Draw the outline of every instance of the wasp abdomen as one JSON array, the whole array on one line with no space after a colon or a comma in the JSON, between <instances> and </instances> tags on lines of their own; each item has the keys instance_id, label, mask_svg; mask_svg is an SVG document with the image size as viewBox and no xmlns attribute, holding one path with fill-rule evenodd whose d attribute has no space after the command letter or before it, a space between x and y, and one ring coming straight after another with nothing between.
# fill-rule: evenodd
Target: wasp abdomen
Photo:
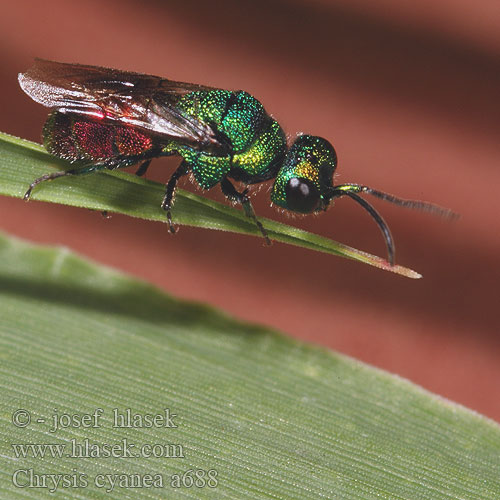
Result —
<instances>
[{"instance_id":1,"label":"wasp abdomen","mask_svg":"<svg viewBox=\"0 0 500 500\"><path fill-rule=\"evenodd\" d=\"M43 129L43 144L49 152L59 157L70 161L87 160L93 162L105 161L118 156L123 157L136 157L144 154L154 146L151 137L136 129L129 127L116 126L100 122L96 120L87 120L60 112L54 112L49 115Z\"/></svg>"}]
</instances>

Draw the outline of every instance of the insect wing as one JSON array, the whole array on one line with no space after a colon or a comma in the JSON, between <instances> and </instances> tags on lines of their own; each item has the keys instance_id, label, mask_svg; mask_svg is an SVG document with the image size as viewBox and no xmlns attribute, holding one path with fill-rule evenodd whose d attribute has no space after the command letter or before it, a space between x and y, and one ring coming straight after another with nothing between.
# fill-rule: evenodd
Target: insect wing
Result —
<instances>
[{"instance_id":1,"label":"insect wing","mask_svg":"<svg viewBox=\"0 0 500 500\"><path fill-rule=\"evenodd\" d=\"M36 59L34 65L24 73L20 73L18 77L21 88L36 102L64 113L70 113L127 125L152 133L158 137L188 145L194 148L213 153L224 152L227 146L222 143L215 130L208 124L191 116L181 113L177 106L178 101L187 93L198 90L214 90L209 87L193 84L171 81L154 76L85 65L62 63Z\"/></svg>"}]
</instances>

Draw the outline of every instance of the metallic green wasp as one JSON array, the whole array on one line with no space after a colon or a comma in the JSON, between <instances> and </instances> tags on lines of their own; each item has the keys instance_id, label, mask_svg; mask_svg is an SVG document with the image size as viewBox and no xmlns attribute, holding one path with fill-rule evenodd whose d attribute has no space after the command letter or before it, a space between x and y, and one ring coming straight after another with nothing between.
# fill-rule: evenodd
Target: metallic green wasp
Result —
<instances>
[{"instance_id":1,"label":"metallic green wasp","mask_svg":"<svg viewBox=\"0 0 500 500\"><path fill-rule=\"evenodd\" d=\"M219 184L227 199L242 205L246 213L257 225L266 241L270 243L266 230L255 215L246 189L238 191L231 180L249 185L275 179L270 198L275 205L296 213L304 214L325 211L337 197L348 196L369 212L383 233L388 251L388 261L394 265L395 254L393 238L387 225L377 211L359 194L367 193L399 205L449 215L449 211L425 202L404 200L359 184L333 185L333 177L337 164L337 155L332 145L323 138L301 134L289 148L282 128L265 110L261 103L245 91L232 91L173 81L154 76L84 65L60 63L37 59L29 70L19 75L19 82L23 90L34 100L52 109L43 129L43 144L50 153L81 165L73 169L45 175L33 181L25 195L28 200L33 188L41 182L68 175L77 175L140 164L136 175L144 175L153 158L168 155L178 155L183 159L168 181L161 206L166 211L170 232L175 232L171 213L176 185L181 177L190 173L202 188L209 189Z\"/></svg>"}]
</instances>

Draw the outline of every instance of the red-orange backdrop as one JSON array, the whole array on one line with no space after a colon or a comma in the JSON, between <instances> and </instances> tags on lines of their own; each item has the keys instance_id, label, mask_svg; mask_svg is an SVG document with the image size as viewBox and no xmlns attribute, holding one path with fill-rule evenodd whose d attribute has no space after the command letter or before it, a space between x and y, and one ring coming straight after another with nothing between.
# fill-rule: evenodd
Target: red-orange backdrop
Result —
<instances>
[{"instance_id":1,"label":"red-orange backdrop","mask_svg":"<svg viewBox=\"0 0 500 500\"><path fill-rule=\"evenodd\" d=\"M499 257L500 116L500 5L497 0L428 0L406 5L396 0L269 0L201 2L196 0L121 0L43 1L18 0L4 5L0 22L2 54L1 130L37 141L46 112L20 91L16 77L37 56L56 60L109 66L232 89L245 89L258 97L292 137L298 130L326 137L335 145L340 158L338 180L360 182L404 197L431 200L463 214L458 223L449 223L377 202L396 238L398 262L420 271L425 278L415 282L356 263L279 244L267 249L259 239L188 228L171 237L164 225L114 215L109 221L85 210L0 198L0 229L35 241L68 246L92 258L153 282L171 294L211 303L239 317L273 326L291 335L329 347L408 378L433 391L500 420ZM329 213L294 221L297 225L383 256L385 249L376 225L353 202L341 200ZM287 221L269 207L267 188L253 198L258 214ZM166 180L177 162L171 158L155 162L152 174L157 180ZM217 188L211 196L223 200Z\"/></svg>"}]
</instances>

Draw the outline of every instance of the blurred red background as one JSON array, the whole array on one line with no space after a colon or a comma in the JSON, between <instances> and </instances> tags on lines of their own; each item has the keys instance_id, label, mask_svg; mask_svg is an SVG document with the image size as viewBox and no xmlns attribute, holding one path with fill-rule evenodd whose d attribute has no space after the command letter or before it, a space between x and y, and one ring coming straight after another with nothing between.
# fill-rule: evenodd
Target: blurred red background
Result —
<instances>
[{"instance_id":1,"label":"blurred red background","mask_svg":"<svg viewBox=\"0 0 500 500\"><path fill-rule=\"evenodd\" d=\"M109 220L85 210L0 198L0 229L34 241L66 245L94 259L153 282L171 294L212 304L240 318L269 325L296 337L332 348L397 374L500 421L500 331L499 268L500 232L498 225L500 173L500 5L497 0L428 0L412 3L389 0L323 0L183 1L86 0L78 2L17 0L4 5L0 25L2 56L1 131L38 141L47 110L31 101L17 86L17 73L28 68L35 57L113 67L232 89L245 89L257 97L292 136L298 131L324 136L334 144L340 157L338 182L361 182L403 197L433 201L461 213L461 220L451 223L374 201L390 225L396 241L398 262L422 273L425 277L417 282L356 263L279 244L266 248L260 239L182 227L176 236L169 235L166 226L115 215ZM386 254L383 241L374 222L350 200L342 200L326 214L288 222L382 256ZM287 222L287 218L270 209L267 189L262 189L253 199L258 214ZM165 182L178 161L164 158L154 163L148 175ZM223 201L218 188L208 195ZM194 189L187 180L181 187Z\"/></svg>"}]
</instances>

